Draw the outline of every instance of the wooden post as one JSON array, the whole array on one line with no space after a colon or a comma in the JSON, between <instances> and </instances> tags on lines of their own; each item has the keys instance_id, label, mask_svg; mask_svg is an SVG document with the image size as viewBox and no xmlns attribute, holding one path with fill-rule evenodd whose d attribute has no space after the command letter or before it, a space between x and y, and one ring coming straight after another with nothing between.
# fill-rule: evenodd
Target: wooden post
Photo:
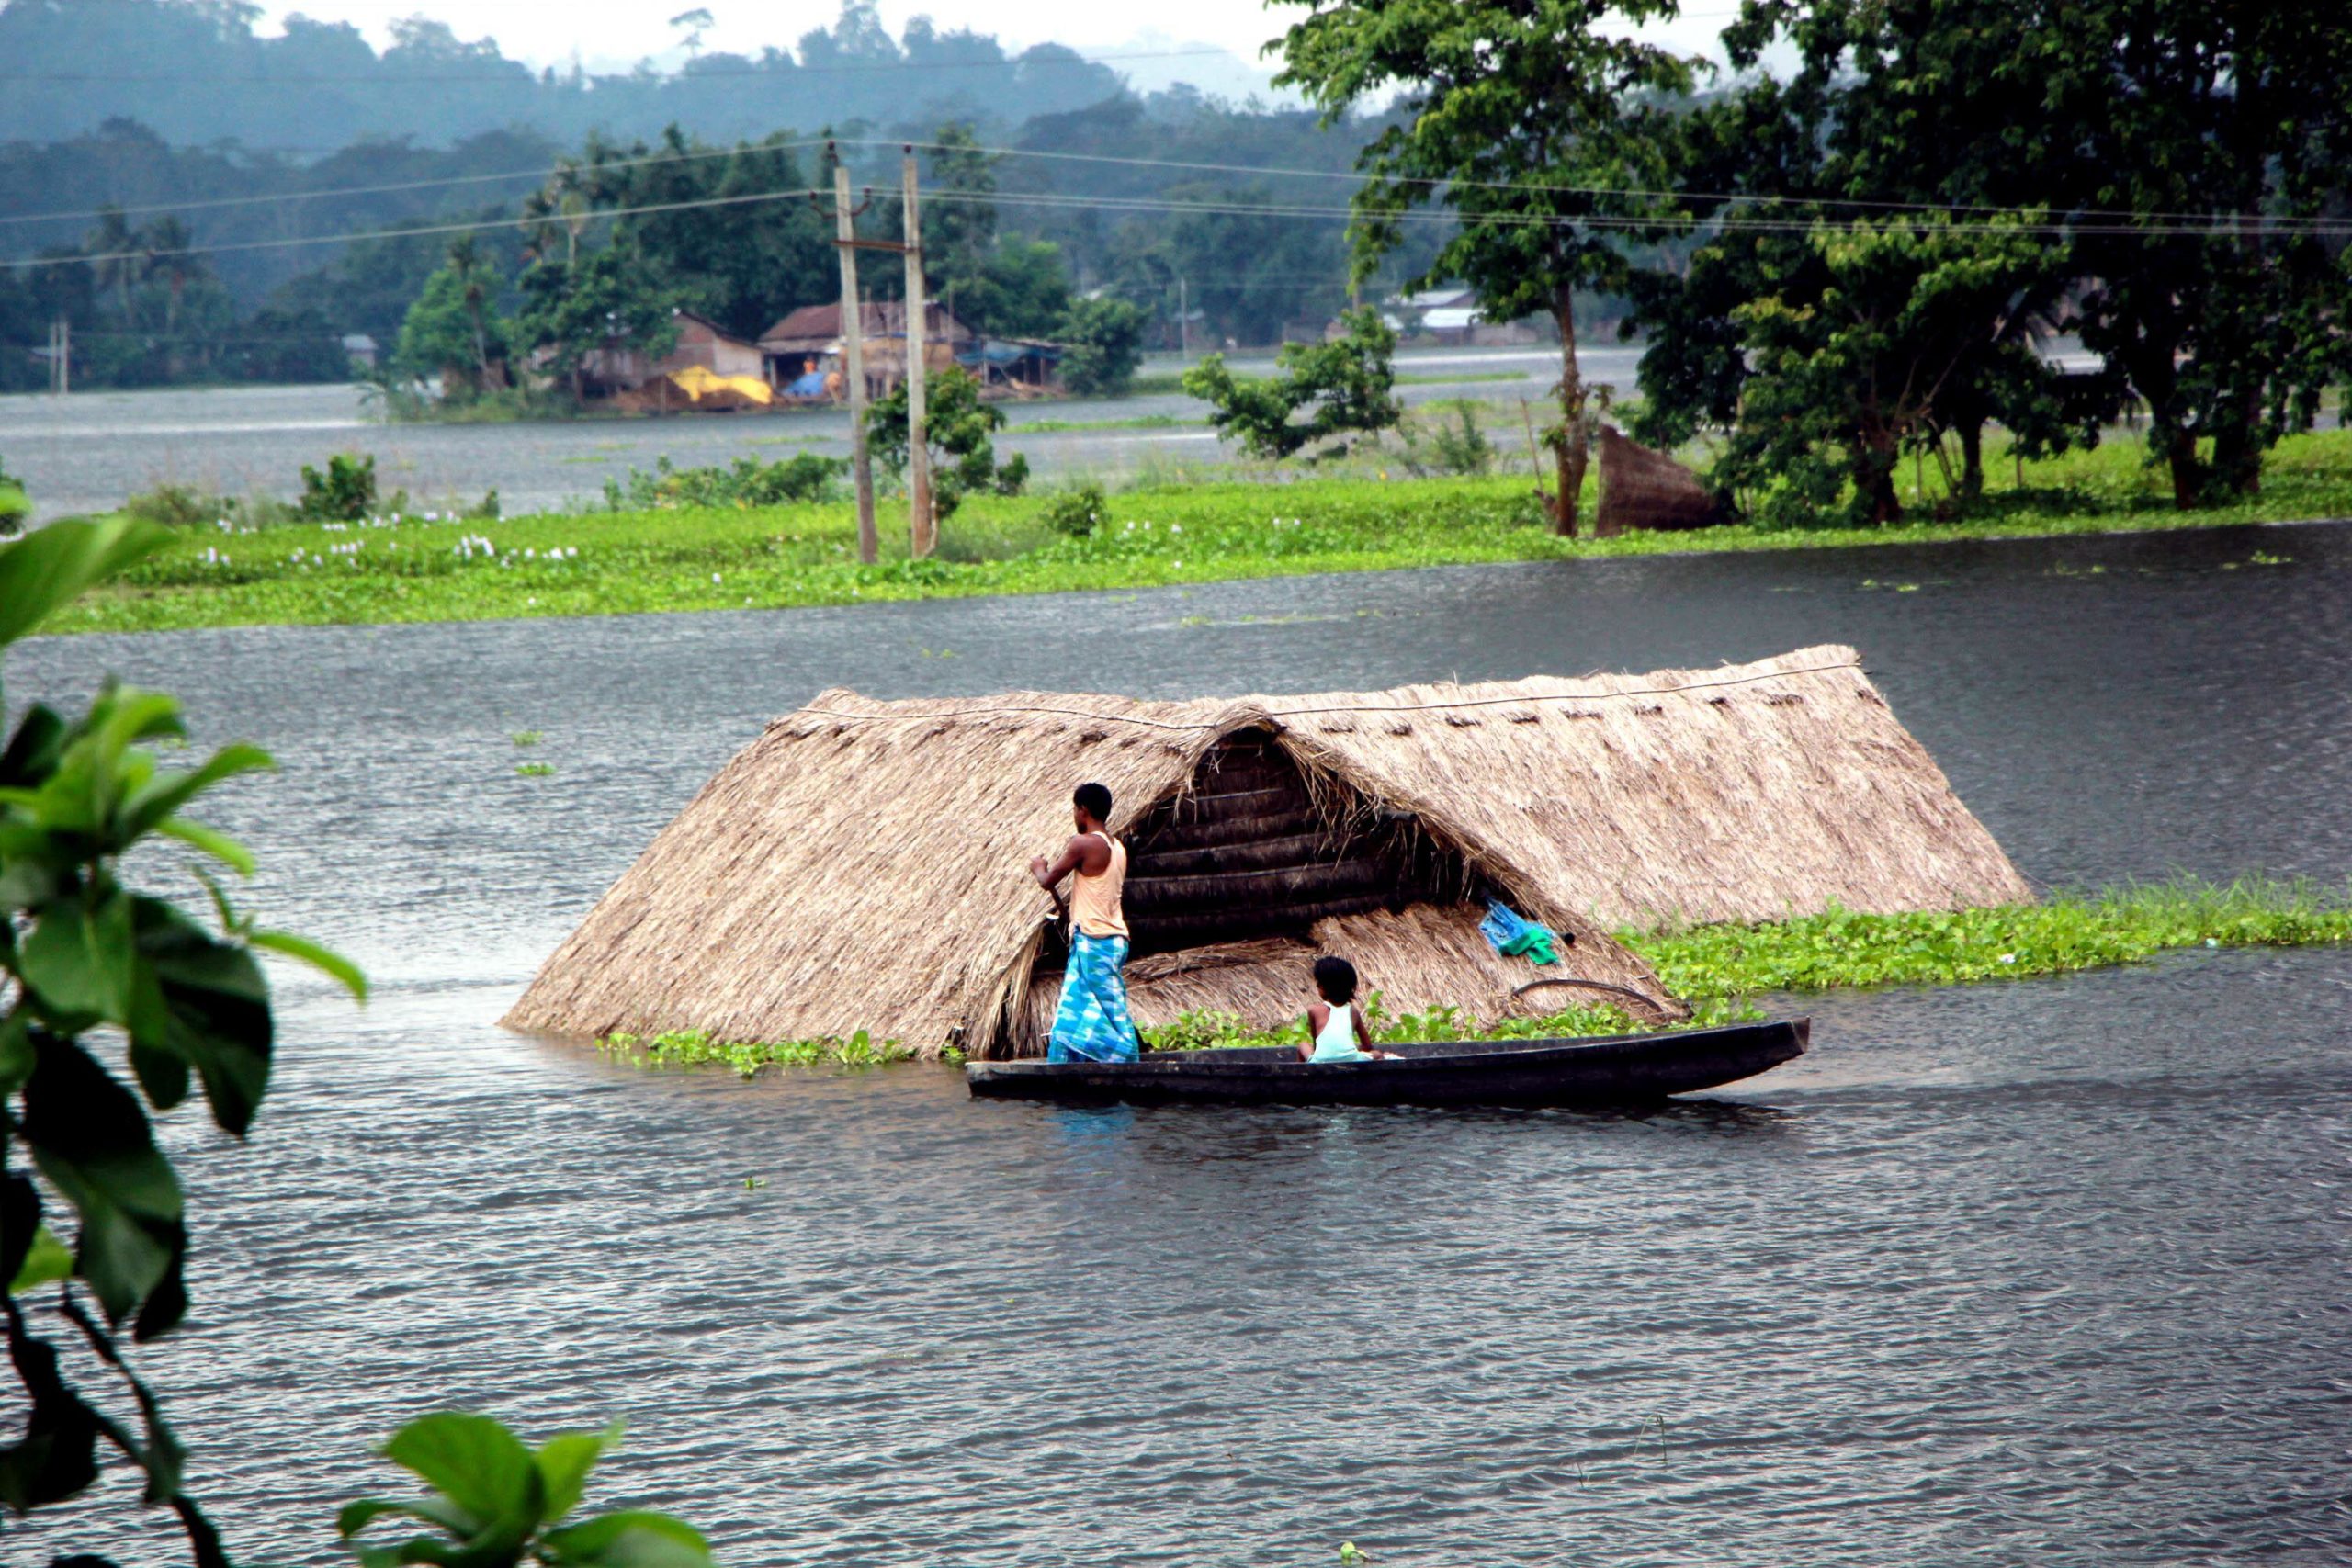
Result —
<instances>
[{"instance_id":1,"label":"wooden post","mask_svg":"<svg viewBox=\"0 0 2352 1568\"><path fill-rule=\"evenodd\" d=\"M865 423L866 390L862 338L862 309L858 297L854 218L848 170L837 161L834 171L836 231L842 286L841 323L845 378L852 424L853 466L857 514L859 560L871 565L878 559L878 542L871 466Z\"/></svg>"},{"instance_id":2,"label":"wooden post","mask_svg":"<svg viewBox=\"0 0 2352 1568\"><path fill-rule=\"evenodd\" d=\"M933 513L933 491L927 447L925 337L926 314L920 234L920 206L917 161L909 148L902 165L905 241L905 334L909 429L910 548L912 558L925 558L936 546L936 526Z\"/></svg>"}]
</instances>

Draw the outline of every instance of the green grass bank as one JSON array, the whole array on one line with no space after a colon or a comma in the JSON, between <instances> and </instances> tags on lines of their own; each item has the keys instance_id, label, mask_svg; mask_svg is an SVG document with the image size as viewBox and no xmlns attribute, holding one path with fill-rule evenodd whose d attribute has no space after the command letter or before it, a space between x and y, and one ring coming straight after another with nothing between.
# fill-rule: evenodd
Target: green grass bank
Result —
<instances>
[{"instance_id":1,"label":"green grass bank","mask_svg":"<svg viewBox=\"0 0 2352 1568\"><path fill-rule=\"evenodd\" d=\"M1651 962L1669 988L1692 1005L1697 1026L1762 1017L1758 998L1892 986L1939 986L2018 980L2134 964L2184 950L2324 945L2352 942L2352 888L2251 878L2222 886L2193 879L2121 887L2097 894L2059 894L2040 904L1898 915L1867 915L1838 910L1781 922L1618 934ZM696 1031L645 1038L619 1034L599 1043L615 1055L649 1066L724 1066L748 1077L769 1066L871 1066L910 1059L913 1052L897 1041L876 1042L864 1031L847 1042L717 1042ZM1367 999L1367 1020L1383 1043L1607 1035L1647 1027L1618 1009L1602 1005L1479 1027L1453 1007L1396 1016L1382 1008L1375 989ZM1304 1027L1254 1032L1228 1014L1198 1013L1143 1032L1154 1051L1297 1044Z\"/></svg>"},{"instance_id":2,"label":"green grass bank","mask_svg":"<svg viewBox=\"0 0 2352 1568\"><path fill-rule=\"evenodd\" d=\"M1111 495L1103 522L1086 537L1058 536L1043 521L1048 496L976 498L944 524L940 553L921 562L905 559L902 516L885 505L885 559L869 567L854 560L854 512L846 504L533 515L506 521L290 525L236 534L194 525L115 583L88 594L49 625L52 632L141 631L263 624L367 624L842 604L882 600L1157 587L1226 580L1476 563L1583 559L1668 553L1856 547L1887 544L2172 528L2352 515L2352 431L2292 437L2273 454L2261 493L2235 506L2184 513L2174 509L2136 446L2117 444L2024 468L2022 486L1996 489L1967 519L1874 529L1760 530L1747 525L1603 540L1559 538L1540 522L1527 477L1392 479L1374 468L1349 476L1205 479L1144 486ZM2279 564L2278 550L2249 548L2247 566Z\"/></svg>"}]
</instances>

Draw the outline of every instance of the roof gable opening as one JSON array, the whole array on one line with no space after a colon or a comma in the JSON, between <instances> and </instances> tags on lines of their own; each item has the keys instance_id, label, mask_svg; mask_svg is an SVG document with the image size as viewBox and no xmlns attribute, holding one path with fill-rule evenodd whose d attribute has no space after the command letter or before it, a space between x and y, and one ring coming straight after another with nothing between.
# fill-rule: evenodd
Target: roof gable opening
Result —
<instances>
[{"instance_id":1,"label":"roof gable opening","mask_svg":"<svg viewBox=\"0 0 2352 1568\"><path fill-rule=\"evenodd\" d=\"M1311 782L1269 731L1258 728L1224 738L1202 758L1186 790L1154 807L1126 835L1130 858L1125 897L1137 957L1223 942L1276 937L1305 940L1318 920L1427 903L1456 903L1468 897L1468 877L1460 857L1441 852L1412 818L1380 811L1342 785Z\"/></svg>"}]
</instances>

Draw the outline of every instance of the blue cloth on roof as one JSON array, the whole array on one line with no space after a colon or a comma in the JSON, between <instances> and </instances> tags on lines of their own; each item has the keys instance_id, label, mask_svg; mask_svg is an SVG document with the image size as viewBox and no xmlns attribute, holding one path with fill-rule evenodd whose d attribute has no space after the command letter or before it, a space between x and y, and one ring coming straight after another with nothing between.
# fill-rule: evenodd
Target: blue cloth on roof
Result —
<instances>
[{"instance_id":1,"label":"blue cloth on roof","mask_svg":"<svg viewBox=\"0 0 2352 1568\"><path fill-rule=\"evenodd\" d=\"M1499 900L1488 900L1488 914L1480 921L1480 929L1498 953L1507 956L1530 956L1538 966L1557 961L1555 946L1558 940L1556 933L1540 923L1529 921Z\"/></svg>"},{"instance_id":2,"label":"blue cloth on roof","mask_svg":"<svg viewBox=\"0 0 2352 1568\"><path fill-rule=\"evenodd\" d=\"M1127 938L1096 937L1073 930L1059 1007L1052 1028L1047 1060L1054 1062L1080 1061L1132 1062L1138 1056L1138 1043L1128 1008L1122 969L1129 950Z\"/></svg>"}]
</instances>

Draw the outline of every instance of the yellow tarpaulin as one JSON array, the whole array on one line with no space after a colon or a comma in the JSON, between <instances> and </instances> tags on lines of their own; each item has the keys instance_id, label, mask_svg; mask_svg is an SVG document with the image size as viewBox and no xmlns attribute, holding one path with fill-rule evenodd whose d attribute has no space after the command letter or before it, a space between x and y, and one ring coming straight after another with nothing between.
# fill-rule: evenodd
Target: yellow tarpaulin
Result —
<instances>
[{"instance_id":1,"label":"yellow tarpaulin","mask_svg":"<svg viewBox=\"0 0 2352 1568\"><path fill-rule=\"evenodd\" d=\"M669 374L668 379L680 390L698 404L707 400L735 400L763 407L774 403L774 392L765 381L752 376L723 377L705 367L691 366Z\"/></svg>"}]
</instances>

